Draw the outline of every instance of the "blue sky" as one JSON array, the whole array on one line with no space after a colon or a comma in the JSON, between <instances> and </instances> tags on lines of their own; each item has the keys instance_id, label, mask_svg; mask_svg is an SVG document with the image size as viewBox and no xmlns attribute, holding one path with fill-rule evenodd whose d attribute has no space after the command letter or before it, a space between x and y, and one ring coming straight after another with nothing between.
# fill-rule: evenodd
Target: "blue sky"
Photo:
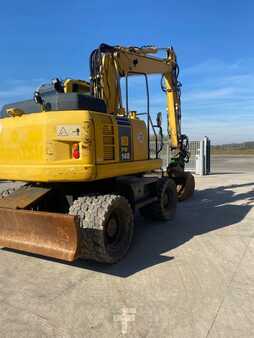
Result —
<instances>
[{"instance_id":1,"label":"blue sky","mask_svg":"<svg viewBox=\"0 0 254 338\"><path fill-rule=\"evenodd\" d=\"M254 1L246 0L241 2L233 0L209 1L194 0L138 1L87 1L46 0L38 2L27 0L25 1L5 1L1 2L0 23L1 50L0 55L0 105L22 99L31 97L34 90L38 85L55 77L89 78L88 57L90 52L102 42L111 44L134 45L154 44L160 46L173 45L177 53L181 72L183 111L183 132L189 134L192 140L208 135L214 143L240 142L254 139L254 18ZM164 108L164 99L152 82L152 111L156 112Z\"/></svg>"}]
</instances>

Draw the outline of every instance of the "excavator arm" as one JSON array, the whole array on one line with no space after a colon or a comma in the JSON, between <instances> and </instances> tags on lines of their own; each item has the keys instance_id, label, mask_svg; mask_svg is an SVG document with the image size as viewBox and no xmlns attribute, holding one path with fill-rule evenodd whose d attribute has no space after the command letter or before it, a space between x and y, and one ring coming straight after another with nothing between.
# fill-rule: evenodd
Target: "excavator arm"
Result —
<instances>
[{"instance_id":1,"label":"excavator arm","mask_svg":"<svg viewBox=\"0 0 254 338\"><path fill-rule=\"evenodd\" d=\"M94 50L90 56L91 86L90 90L92 95L105 101L109 114L122 115L127 115L130 113L123 107L120 82L122 78L134 75L162 74L161 87L166 95L168 137L171 141L171 160L167 167L167 174L175 180L179 200L183 200L189 198L193 194L195 187L195 182L192 174L184 171L185 165L189 160L189 144L188 137L181 132L181 85L178 80L179 68L176 55L173 48L158 48L153 46L137 47L133 47L111 46L103 44L98 48ZM154 55L162 51L166 52L166 58L161 58Z\"/></svg>"},{"instance_id":2,"label":"excavator arm","mask_svg":"<svg viewBox=\"0 0 254 338\"><path fill-rule=\"evenodd\" d=\"M128 114L122 104L120 82L121 78L133 75L162 74L162 89L166 95L167 111L168 129L168 133L171 140L171 148L175 153L177 158L185 156L185 160L188 152L186 149L181 132L181 111L180 88L180 84L178 80L179 68L177 62L176 55L172 47L163 49L166 53L166 58L158 58L153 55L158 53L161 49L152 46L137 48L139 47L126 47L116 46L114 47L102 44L99 48L93 51L90 58L91 82L91 94L102 99L106 102L108 113L119 115ZM186 140L186 136L183 137Z\"/></svg>"}]
</instances>

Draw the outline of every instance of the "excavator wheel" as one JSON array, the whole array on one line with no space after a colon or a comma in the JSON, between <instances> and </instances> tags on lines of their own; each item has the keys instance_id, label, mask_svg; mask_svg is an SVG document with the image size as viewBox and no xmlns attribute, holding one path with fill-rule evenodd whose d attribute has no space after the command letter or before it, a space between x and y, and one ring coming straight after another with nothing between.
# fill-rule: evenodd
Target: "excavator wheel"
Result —
<instances>
[{"instance_id":1,"label":"excavator wheel","mask_svg":"<svg viewBox=\"0 0 254 338\"><path fill-rule=\"evenodd\" d=\"M177 182L177 197L179 201L183 201L188 199L193 195L195 188L195 180L193 175L189 172L185 172L183 178L181 178L181 180Z\"/></svg>"},{"instance_id":2,"label":"excavator wheel","mask_svg":"<svg viewBox=\"0 0 254 338\"><path fill-rule=\"evenodd\" d=\"M116 263L124 257L130 246L132 239L134 227L133 214L131 207L126 199L119 195L93 195L81 197L74 201L73 205L70 208L69 214L79 217L81 231L80 254L80 258L94 260L105 263Z\"/></svg>"},{"instance_id":3,"label":"excavator wheel","mask_svg":"<svg viewBox=\"0 0 254 338\"><path fill-rule=\"evenodd\" d=\"M156 184L156 189L158 200L149 205L142 208L140 210L141 215L145 218L162 221L169 221L173 219L175 215L177 204L177 199L176 186L173 180L166 177L161 177Z\"/></svg>"}]
</instances>

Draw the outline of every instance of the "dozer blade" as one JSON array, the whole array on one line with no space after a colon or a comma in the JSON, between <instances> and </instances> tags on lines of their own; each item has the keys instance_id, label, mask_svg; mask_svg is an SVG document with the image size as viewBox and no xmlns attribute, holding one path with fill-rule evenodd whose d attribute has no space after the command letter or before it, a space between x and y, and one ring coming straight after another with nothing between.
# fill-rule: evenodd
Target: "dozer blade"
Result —
<instances>
[{"instance_id":1,"label":"dozer blade","mask_svg":"<svg viewBox=\"0 0 254 338\"><path fill-rule=\"evenodd\" d=\"M79 246L79 226L77 220L74 216L66 215L58 213L53 213L25 210L17 210L4 208L0 208L0 246L23 251L68 261L73 261L78 258Z\"/></svg>"}]
</instances>

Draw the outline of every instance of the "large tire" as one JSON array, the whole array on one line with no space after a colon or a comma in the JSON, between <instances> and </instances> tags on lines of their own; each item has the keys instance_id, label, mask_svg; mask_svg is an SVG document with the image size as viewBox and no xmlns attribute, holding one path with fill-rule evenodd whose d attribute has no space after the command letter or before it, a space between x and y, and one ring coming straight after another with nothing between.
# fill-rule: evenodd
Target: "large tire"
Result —
<instances>
[{"instance_id":1,"label":"large tire","mask_svg":"<svg viewBox=\"0 0 254 338\"><path fill-rule=\"evenodd\" d=\"M195 180L193 175L189 172L185 172L183 178L181 179L181 183L177 184L177 196L179 201L183 201L189 199L194 194L195 188Z\"/></svg>"},{"instance_id":2,"label":"large tire","mask_svg":"<svg viewBox=\"0 0 254 338\"><path fill-rule=\"evenodd\" d=\"M170 221L174 218L176 211L177 203L177 199L176 186L173 180L166 177L162 177L164 178L159 179L156 185L156 191L158 200L140 209L140 212L143 217L155 220L164 221Z\"/></svg>"},{"instance_id":3,"label":"large tire","mask_svg":"<svg viewBox=\"0 0 254 338\"><path fill-rule=\"evenodd\" d=\"M115 263L122 259L126 255L131 243L134 229L133 214L132 210L127 200L123 197L119 195L94 195L77 198L70 208L69 214L78 216L80 221L81 234L80 253L82 259L89 259L105 263Z\"/></svg>"}]
</instances>

